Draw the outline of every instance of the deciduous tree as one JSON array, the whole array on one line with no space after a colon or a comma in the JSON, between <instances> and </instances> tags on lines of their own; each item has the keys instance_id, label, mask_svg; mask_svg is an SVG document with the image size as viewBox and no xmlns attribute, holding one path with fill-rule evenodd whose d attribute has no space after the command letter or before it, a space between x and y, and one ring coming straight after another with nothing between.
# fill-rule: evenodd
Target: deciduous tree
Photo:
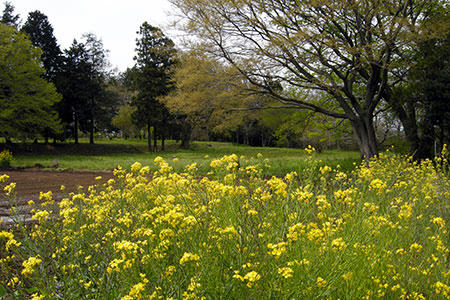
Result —
<instances>
[{"instance_id":1,"label":"deciduous tree","mask_svg":"<svg viewBox=\"0 0 450 300\"><path fill-rule=\"evenodd\" d=\"M44 78L53 83L56 84L56 74L58 73L61 62L61 57L62 53L55 37L53 34L53 28L48 20L47 16L39 11L29 12L28 18L25 23L21 28L21 31L26 33L29 37L34 46L39 47L42 51L41 59L45 70ZM48 142L48 138L52 135L50 128L46 128L43 133L46 143ZM55 142L57 136L53 135ZM58 105L54 108L57 109Z\"/></svg>"},{"instance_id":2,"label":"deciduous tree","mask_svg":"<svg viewBox=\"0 0 450 300\"><path fill-rule=\"evenodd\" d=\"M41 77L45 73L40 60L41 50L32 45L25 34L19 32L15 29L4 24L0 24L0 135L4 137L8 140L13 137L20 138L34 138L46 128L48 128L56 132L60 130L60 126L57 114L52 107L54 103L60 100L60 96L56 91L55 86Z\"/></svg>"},{"instance_id":3,"label":"deciduous tree","mask_svg":"<svg viewBox=\"0 0 450 300\"><path fill-rule=\"evenodd\" d=\"M403 52L408 51L412 41L421 36L429 29L421 26L430 10L444 1L434 0L395 0L379 1L353 0L338 1L332 0L304 0L296 1L274 0L171 0L181 11L187 20L185 29L194 34L206 44L205 51L227 61L243 74L256 90L276 98L285 105L314 111L336 118L349 119L362 155L367 158L378 154L377 140L373 124L374 112L380 102L389 96L389 90L395 82L392 73L403 62ZM291 97L291 90L301 90L305 96L298 98ZM327 95L322 101L315 101L317 93ZM279 83L283 89L274 89L273 83Z\"/></svg>"},{"instance_id":4,"label":"deciduous tree","mask_svg":"<svg viewBox=\"0 0 450 300\"><path fill-rule=\"evenodd\" d=\"M138 129L134 123L132 119L132 115L135 111L136 109L137 108L129 105L124 105L119 108L118 114L112 119L112 125L118 128L122 131L123 135L126 139L130 137L134 137L138 134Z\"/></svg>"},{"instance_id":5,"label":"deciduous tree","mask_svg":"<svg viewBox=\"0 0 450 300\"><path fill-rule=\"evenodd\" d=\"M186 116L185 121L189 123L194 132L205 132L208 141L212 135L226 135L230 132L234 132L240 127L246 128L248 124L253 123L248 121L258 119L260 113L255 110L238 111L233 108L242 104L254 105L259 99L254 93L250 94L239 88L245 81L241 74L217 61L208 57L197 51L191 51L183 54L174 74L174 79L176 83L176 88L169 94L161 99L166 105L172 113Z\"/></svg>"}]
</instances>

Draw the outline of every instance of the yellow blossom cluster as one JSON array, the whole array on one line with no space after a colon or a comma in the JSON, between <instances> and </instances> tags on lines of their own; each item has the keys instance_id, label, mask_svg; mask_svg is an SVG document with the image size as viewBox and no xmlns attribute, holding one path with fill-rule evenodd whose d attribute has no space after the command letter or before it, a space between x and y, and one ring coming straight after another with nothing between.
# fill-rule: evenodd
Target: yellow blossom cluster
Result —
<instances>
[{"instance_id":1,"label":"yellow blossom cluster","mask_svg":"<svg viewBox=\"0 0 450 300\"><path fill-rule=\"evenodd\" d=\"M326 166L309 156L308 171L289 173L281 177L263 175L263 168L267 161L260 156L251 161L233 154L211 161L209 175L199 176L197 166L194 162L178 173L161 156L154 160L155 170L136 162L127 171L119 166L115 171L113 179L89 188L87 193L69 193L58 203L53 203L52 193L41 193L41 200L59 207L46 210L31 202L35 211L32 217L39 222L29 227L19 224L10 230L0 231L0 284L8 294L18 298L123 299L307 299L328 297L332 299L447 299L450 293L449 255L450 189L448 167L442 158L439 164L428 161L417 163L393 154L381 154L379 158L365 163L351 171ZM13 185L5 183L12 197ZM7 181L7 176L0 176L0 180Z\"/></svg>"}]
</instances>

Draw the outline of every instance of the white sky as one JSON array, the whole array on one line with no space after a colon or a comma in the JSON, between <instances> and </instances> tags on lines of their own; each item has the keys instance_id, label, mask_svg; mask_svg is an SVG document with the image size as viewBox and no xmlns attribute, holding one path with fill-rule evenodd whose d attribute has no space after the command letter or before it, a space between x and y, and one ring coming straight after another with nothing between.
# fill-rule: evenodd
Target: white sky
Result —
<instances>
[{"instance_id":1,"label":"white sky","mask_svg":"<svg viewBox=\"0 0 450 300\"><path fill-rule=\"evenodd\" d=\"M47 16L54 29L54 34L62 50L70 47L74 38L80 40L83 33L92 32L103 41L104 47L109 50L109 59L113 67L117 67L121 71L134 65L133 59L135 46L136 32L141 24L145 21L154 26L160 27L166 35L172 38L168 26L172 18L169 13L173 8L167 0L41 0L8 0L15 8L15 14L19 14L23 24L26 20L29 12L38 10ZM4 10L4 0L0 0L0 13Z\"/></svg>"}]
</instances>

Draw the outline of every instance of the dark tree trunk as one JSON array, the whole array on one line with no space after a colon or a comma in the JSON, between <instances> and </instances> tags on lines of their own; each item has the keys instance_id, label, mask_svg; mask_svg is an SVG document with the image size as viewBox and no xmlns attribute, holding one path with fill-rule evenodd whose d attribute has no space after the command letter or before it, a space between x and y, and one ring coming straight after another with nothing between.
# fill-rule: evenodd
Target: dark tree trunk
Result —
<instances>
[{"instance_id":1,"label":"dark tree trunk","mask_svg":"<svg viewBox=\"0 0 450 300\"><path fill-rule=\"evenodd\" d=\"M74 143L77 144L79 143L78 136L78 117L76 113L74 115Z\"/></svg>"},{"instance_id":2,"label":"dark tree trunk","mask_svg":"<svg viewBox=\"0 0 450 300\"><path fill-rule=\"evenodd\" d=\"M151 137L151 126L148 122L147 127L147 135L148 147L148 151L151 152L152 152ZM142 136L140 134L140 140Z\"/></svg>"},{"instance_id":3,"label":"dark tree trunk","mask_svg":"<svg viewBox=\"0 0 450 300\"><path fill-rule=\"evenodd\" d=\"M249 145L249 126L245 126L244 129L244 142L243 142L245 145Z\"/></svg>"},{"instance_id":4,"label":"dark tree trunk","mask_svg":"<svg viewBox=\"0 0 450 300\"><path fill-rule=\"evenodd\" d=\"M425 109L425 114L423 120L423 125L421 126L422 130L420 138L420 143L417 148L416 153L414 156L417 159L433 158L434 154L435 132L431 113L429 109Z\"/></svg>"},{"instance_id":5,"label":"dark tree trunk","mask_svg":"<svg viewBox=\"0 0 450 300\"><path fill-rule=\"evenodd\" d=\"M184 149L189 149L190 145L191 135L192 129L190 125L186 123L182 126L181 133L181 148Z\"/></svg>"},{"instance_id":6,"label":"dark tree trunk","mask_svg":"<svg viewBox=\"0 0 450 300\"><path fill-rule=\"evenodd\" d=\"M353 131L359 146L362 159L366 160L378 155L378 149L376 137L374 128L373 123L373 118L367 114L360 116L360 118L355 120L351 120Z\"/></svg>"},{"instance_id":7,"label":"dark tree trunk","mask_svg":"<svg viewBox=\"0 0 450 300\"><path fill-rule=\"evenodd\" d=\"M91 98L90 103L90 122L89 135L90 133L89 142L90 144L94 144L94 134L95 128L94 111L94 107L95 103L93 98Z\"/></svg>"},{"instance_id":8,"label":"dark tree trunk","mask_svg":"<svg viewBox=\"0 0 450 300\"><path fill-rule=\"evenodd\" d=\"M153 152L157 152L157 133L156 126L153 126Z\"/></svg>"},{"instance_id":9,"label":"dark tree trunk","mask_svg":"<svg viewBox=\"0 0 450 300\"><path fill-rule=\"evenodd\" d=\"M427 111L425 113L423 130L421 136L419 136L419 132L415 110L414 100L407 100L405 107L398 101L392 100L388 98L388 102L391 106L397 116L402 124L405 134L407 140L410 144L410 153L414 158L418 160L426 158L432 158L433 154L434 130L431 120L432 121Z\"/></svg>"},{"instance_id":10,"label":"dark tree trunk","mask_svg":"<svg viewBox=\"0 0 450 300\"><path fill-rule=\"evenodd\" d=\"M181 146L179 146L183 149L189 149L190 145L190 139L182 139L181 142Z\"/></svg>"},{"instance_id":11,"label":"dark tree trunk","mask_svg":"<svg viewBox=\"0 0 450 300\"><path fill-rule=\"evenodd\" d=\"M94 144L94 127L93 122L94 124L93 120L91 120L90 133L90 138L89 142L90 144Z\"/></svg>"}]
</instances>

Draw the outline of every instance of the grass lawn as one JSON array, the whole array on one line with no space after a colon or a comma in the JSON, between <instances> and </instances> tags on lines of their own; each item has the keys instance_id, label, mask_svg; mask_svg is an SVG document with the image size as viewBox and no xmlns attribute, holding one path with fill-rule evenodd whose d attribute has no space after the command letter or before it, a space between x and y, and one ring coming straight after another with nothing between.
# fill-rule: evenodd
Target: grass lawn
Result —
<instances>
[{"instance_id":1,"label":"grass lawn","mask_svg":"<svg viewBox=\"0 0 450 300\"><path fill-rule=\"evenodd\" d=\"M176 171L180 171L188 164L197 162L200 172L205 171L212 160L232 153L245 157L242 159L252 159L259 153L270 160L271 168L267 170L265 175L274 175L281 176L291 171L301 172L305 167L304 161L308 154L302 149L295 149L264 147L252 147L228 143L210 142L193 142L189 150L179 149L179 145L172 141L167 141L166 146L167 150L162 152L150 153L146 151L147 147L145 140L131 139L125 140L121 139L105 140L97 140L95 145L89 145L86 140L81 140L81 144L77 145L63 144L52 146L39 145L40 150L20 151L15 157L12 166L31 166L38 164L48 167L58 164L58 168L65 169L111 170L119 165L127 169L136 161L152 167L155 157L160 156L171 164ZM359 153L354 151L331 150L313 154L315 158L333 167L340 165L343 170L353 169L355 163L359 163Z\"/></svg>"}]
</instances>

